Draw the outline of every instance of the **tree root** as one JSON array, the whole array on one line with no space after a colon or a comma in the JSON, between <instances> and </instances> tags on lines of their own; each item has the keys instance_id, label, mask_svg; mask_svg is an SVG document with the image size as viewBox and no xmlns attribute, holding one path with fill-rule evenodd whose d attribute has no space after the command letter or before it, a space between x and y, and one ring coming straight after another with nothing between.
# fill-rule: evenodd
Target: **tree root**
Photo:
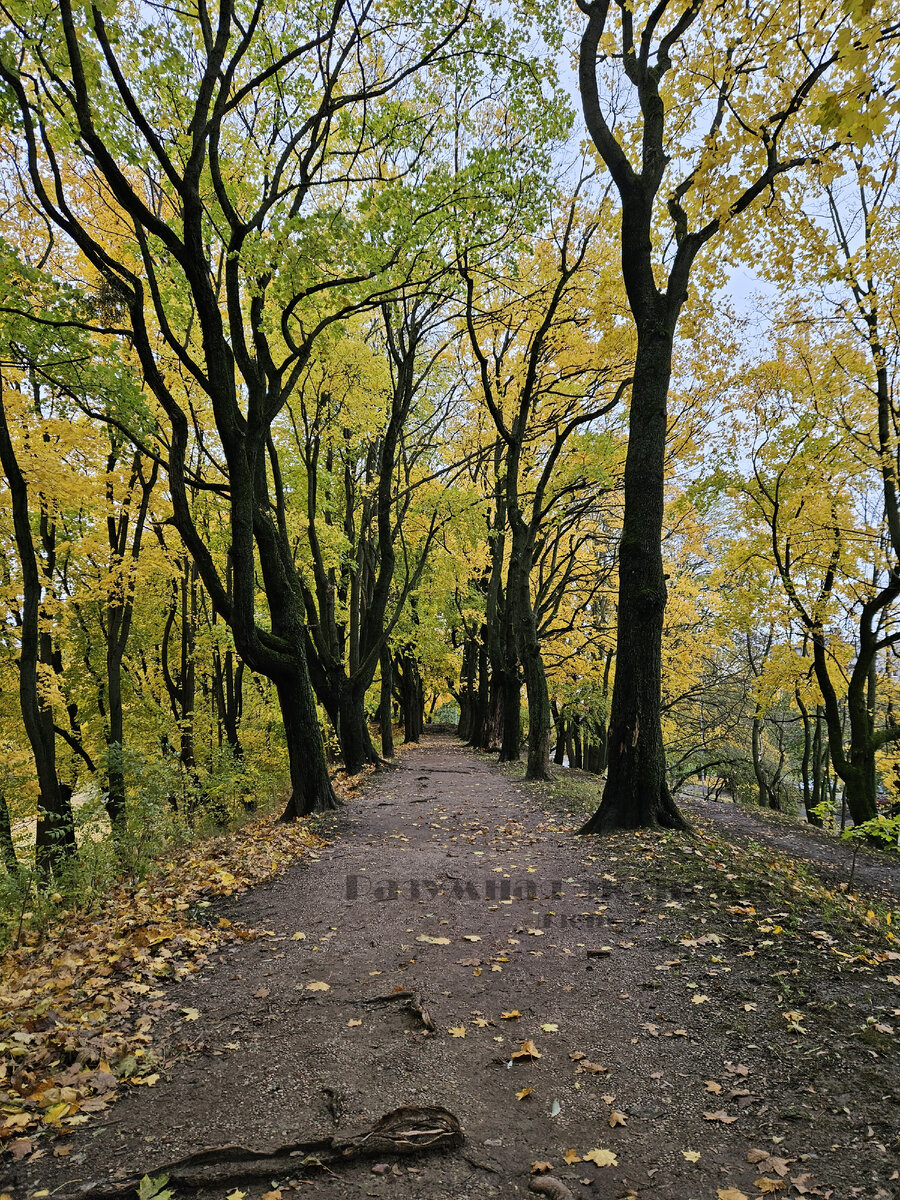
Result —
<instances>
[{"instance_id":1,"label":"tree root","mask_svg":"<svg viewBox=\"0 0 900 1200\"><path fill-rule=\"evenodd\" d=\"M458 1120L450 1111L440 1107L403 1106L386 1114L371 1127L350 1135L296 1142L270 1151L262 1151L234 1145L209 1148L171 1163L151 1168L152 1176L167 1175L169 1184L191 1187L230 1186L257 1179L295 1174L301 1169L339 1163L370 1156L403 1155L455 1148L463 1143L463 1134ZM87 1183L72 1191L55 1193L55 1200L117 1200L138 1192L140 1179L136 1177L119 1182Z\"/></svg>"}]
</instances>

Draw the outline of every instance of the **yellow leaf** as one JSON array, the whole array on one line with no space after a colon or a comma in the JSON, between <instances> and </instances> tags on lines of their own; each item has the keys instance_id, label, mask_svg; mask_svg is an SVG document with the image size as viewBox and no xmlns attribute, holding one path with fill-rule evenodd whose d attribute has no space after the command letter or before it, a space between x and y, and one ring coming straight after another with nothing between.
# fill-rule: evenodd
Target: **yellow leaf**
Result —
<instances>
[{"instance_id":1,"label":"yellow leaf","mask_svg":"<svg viewBox=\"0 0 900 1200\"><path fill-rule=\"evenodd\" d=\"M58 1103L49 1108L44 1112L43 1117L44 1122L48 1124L54 1123L60 1120L65 1116L69 1114L71 1107L68 1103Z\"/></svg>"},{"instance_id":2,"label":"yellow leaf","mask_svg":"<svg viewBox=\"0 0 900 1200\"><path fill-rule=\"evenodd\" d=\"M246 1195L246 1192L236 1189L230 1192L226 1198L226 1200L243 1200Z\"/></svg>"},{"instance_id":3,"label":"yellow leaf","mask_svg":"<svg viewBox=\"0 0 900 1200\"><path fill-rule=\"evenodd\" d=\"M733 1188L717 1189L717 1194L718 1200L749 1200L745 1193Z\"/></svg>"},{"instance_id":4,"label":"yellow leaf","mask_svg":"<svg viewBox=\"0 0 900 1200\"><path fill-rule=\"evenodd\" d=\"M347 1023L348 1027L357 1027L362 1025L362 1019L350 1019Z\"/></svg>"},{"instance_id":5,"label":"yellow leaf","mask_svg":"<svg viewBox=\"0 0 900 1200\"><path fill-rule=\"evenodd\" d=\"M507 1020L520 1018L523 1014L517 1009L501 1013L501 1019Z\"/></svg>"},{"instance_id":6,"label":"yellow leaf","mask_svg":"<svg viewBox=\"0 0 900 1200\"><path fill-rule=\"evenodd\" d=\"M709 1002L709 996L704 994L694 994L692 997L692 1003L697 1005Z\"/></svg>"},{"instance_id":7,"label":"yellow leaf","mask_svg":"<svg viewBox=\"0 0 900 1200\"><path fill-rule=\"evenodd\" d=\"M521 1101L532 1094L533 1090L531 1087L528 1087L516 1092L516 1096L517 1100Z\"/></svg>"},{"instance_id":8,"label":"yellow leaf","mask_svg":"<svg viewBox=\"0 0 900 1200\"><path fill-rule=\"evenodd\" d=\"M546 1161L536 1161L531 1164L530 1173L535 1174L544 1173L553 1170L553 1164Z\"/></svg>"},{"instance_id":9,"label":"yellow leaf","mask_svg":"<svg viewBox=\"0 0 900 1200\"><path fill-rule=\"evenodd\" d=\"M322 981L314 981L306 984L306 990L315 991L322 991L322 992L330 990L330 985Z\"/></svg>"},{"instance_id":10,"label":"yellow leaf","mask_svg":"<svg viewBox=\"0 0 900 1200\"><path fill-rule=\"evenodd\" d=\"M477 935L463 935L463 940L470 942L479 942L483 939Z\"/></svg>"},{"instance_id":11,"label":"yellow leaf","mask_svg":"<svg viewBox=\"0 0 900 1200\"><path fill-rule=\"evenodd\" d=\"M682 1154L685 1159L690 1162L695 1163L699 1161L701 1157L700 1152L688 1149L682 1151Z\"/></svg>"},{"instance_id":12,"label":"yellow leaf","mask_svg":"<svg viewBox=\"0 0 900 1200\"><path fill-rule=\"evenodd\" d=\"M183 1020L188 1021L194 1021L198 1019L200 1015L199 1009L191 1008L182 1008Z\"/></svg>"},{"instance_id":13,"label":"yellow leaf","mask_svg":"<svg viewBox=\"0 0 900 1200\"><path fill-rule=\"evenodd\" d=\"M460 1026L458 1027L450 1027L449 1032L453 1038L464 1038L466 1035L466 1026Z\"/></svg>"},{"instance_id":14,"label":"yellow leaf","mask_svg":"<svg viewBox=\"0 0 900 1200\"><path fill-rule=\"evenodd\" d=\"M588 1152L583 1156L583 1160L587 1162L592 1162L597 1166L602 1167L618 1165L618 1160L616 1155L610 1150L598 1148L594 1148Z\"/></svg>"},{"instance_id":15,"label":"yellow leaf","mask_svg":"<svg viewBox=\"0 0 900 1200\"><path fill-rule=\"evenodd\" d=\"M610 1114L608 1119L608 1123L611 1128L618 1126L625 1126L627 1122L627 1117L623 1114L613 1109Z\"/></svg>"},{"instance_id":16,"label":"yellow leaf","mask_svg":"<svg viewBox=\"0 0 900 1200\"><path fill-rule=\"evenodd\" d=\"M582 1161L575 1148L571 1148L566 1150L563 1156L564 1162L569 1165Z\"/></svg>"},{"instance_id":17,"label":"yellow leaf","mask_svg":"<svg viewBox=\"0 0 900 1200\"><path fill-rule=\"evenodd\" d=\"M306 933L301 931L297 931L291 935L291 940L297 940L297 941L306 939Z\"/></svg>"},{"instance_id":18,"label":"yellow leaf","mask_svg":"<svg viewBox=\"0 0 900 1200\"><path fill-rule=\"evenodd\" d=\"M443 937L434 937L422 934L416 937L416 941L429 944L440 945L450 945L450 939Z\"/></svg>"},{"instance_id":19,"label":"yellow leaf","mask_svg":"<svg viewBox=\"0 0 900 1200\"><path fill-rule=\"evenodd\" d=\"M541 1054L533 1041L529 1039L524 1041L519 1050L514 1052L511 1056L512 1059L524 1059L535 1060L541 1058Z\"/></svg>"},{"instance_id":20,"label":"yellow leaf","mask_svg":"<svg viewBox=\"0 0 900 1200\"><path fill-rule=\"evenodd\" d=\"M558 1032L558 1024L552 1023L547 1023L540 1026L541 1030L548 1032Z\"/></svg>"},{"instance_id":21,"label":"yellow leaf","mask_svg":"<svg viewBox=\"0 0 900 1200\"><path fill-rule=\"evenodd\" d=\"M282 1193L281 1189L275 1189L271 1191L263 1193L261 1200L282 1200Z\"/></svg>"}]
</instances>

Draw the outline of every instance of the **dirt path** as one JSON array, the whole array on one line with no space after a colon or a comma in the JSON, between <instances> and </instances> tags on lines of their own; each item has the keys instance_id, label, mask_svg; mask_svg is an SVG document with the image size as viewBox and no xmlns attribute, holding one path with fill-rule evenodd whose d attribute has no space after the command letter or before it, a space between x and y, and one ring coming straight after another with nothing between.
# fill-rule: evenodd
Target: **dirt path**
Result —
<instances>
[{"instance_id":1,"label":"dirt path","mask_svg":"<svg viewBox=\"0 0 900 1200\"><path fill-rule=\"evenodd\" d=\"M149 1172L186 1153L231 1142L261 1148L357 1129L402 1104L441 1104L459 1117L466 1139L461 1149L437 1155L362 1161L297 1176L298 1196L458 1200L526 1196L533 1163L548 1163L579 1200L714 1200L761 1194L754 1182L768 1177L777 1194L888 1199L900 1195L892 1181L899 1100L895 1058L833 1027L834 982L827 959L805 995L810 1034L786 1036L782 1010L802 1003L789 984L793 961L767 937L744 954L740 930L639 886L640 864L654 849L637 834L598 841L579 839L515 784L448 738L432 738L407 753L400 769L382 774L335 819L324 854L230 904L224 914L271 933L227 948L208 970L151 1004L155 1050L166 1059L156 1086L131 1089L102 1126L83 1125L69 1142L68 1155L13 1167L4 1184L16 1200L46 1188L71 1192L94 1181ZM418 996L437 1027L433 1034L404 1002L403 991ZM862 967L869 1001L896 988ZM836 1016L866 1024L851 999ZM541 1058L510 1059L531 1038ZM609 1167L584 1158L595 1149L615 1156ZM277 1180L240 1188L255 1199ZM220 1200L231 1186L202 1193Z\"/></svg>"},{"instance_id":2,"label":"dirt path","mask_svg":"<svg viewBox=\"0 0 900 1200\"><path fill-rule=\"evenodd\" d=\"M715 823L728 836L772 846L791 856L804 861L822 878L836 885L845 885L851 871L852 851L849 845L810 825L790 825L786 820L775 823L731 802L706 800L691 796L679 798L679 802L692 819L697 816ZM890 860L886 855L859 850L854 874L854 886L861 891L886 892L896 896L900 895L900 863Z\"/></svg>"}]
</instances>

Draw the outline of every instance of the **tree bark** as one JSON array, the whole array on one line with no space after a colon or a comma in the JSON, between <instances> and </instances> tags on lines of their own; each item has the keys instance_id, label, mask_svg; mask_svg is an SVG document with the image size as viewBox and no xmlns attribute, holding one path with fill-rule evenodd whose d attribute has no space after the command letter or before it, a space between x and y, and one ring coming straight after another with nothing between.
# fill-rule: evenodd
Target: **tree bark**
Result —
<instances>
[{"instance_id":1,"label":"tree bark","mask_svg":"<svg viewBox=\"0 0 900 1200\"><path fill-rule=\"evenodd\" d=\"M333 789L324 755L310 755L309 749L321 735L312 689L301 671L296 671L275 682L283 720L288 754L291 784L291 795L279 820L286 822L317 813L332 811L340 806Z\"/></svg>"},{"instance_id":2,"label":"tree bark","mask_svg":"<svg viewBox=\"0 0 900 1200\"><path fill-rule=\"evenodd\" d=\"M382 756L387 759L392 759L394 755L393 726L393 665L392 654L389 646L386 642L380 653L380 662L381 676L379 714Z\"/></svg>"},{"instance_id":3,"label":"tree bark","mask_svg":"<svg viewBox=\"0 0 900 1200\"><path fill-rule=\"evenodd\" d=\"M52 712L40 695L37 677L40 639L39 626L42 586L32 536L28 504L28 488L17 459L9 432L2 383L0 378L0 461L9 486L16 546L21 566L23 599L19 667L19 692L23 721L34 758L39 787L35 859L38 875L45 877L59 871L76 852L74 821L71 805L71 789L62 785L57 775L55 732Z\"/></svg>"},{"instance_id":4,"label":"tree bark","mask_svg":"<svg viewBox=\"0 0 900 1200\"><path fill-rule=\"evenodd\" d=\"M19 865L16 855L7 803L4 795L0 794L0 857L9 873L14 874L18 871Z\"/></svg>"},{"instance_id":5,"label":"tree bark","mask_svg":"<svg viewBox=\"0 0 900 1200\"><path fill-rule=\"evenodd\" d=\"M658 304L646 319L638 323L638 339L624 479L624 517L619 553L619 585L616 666L608 735L608 774L599 809L581 828L582 833L599 833L621 828L687 828L668 790L661 724L661 645L667 593L661 547L664 500L664 471L668 392L673 346L674 320Z\"/></svg>"}]
</instances>

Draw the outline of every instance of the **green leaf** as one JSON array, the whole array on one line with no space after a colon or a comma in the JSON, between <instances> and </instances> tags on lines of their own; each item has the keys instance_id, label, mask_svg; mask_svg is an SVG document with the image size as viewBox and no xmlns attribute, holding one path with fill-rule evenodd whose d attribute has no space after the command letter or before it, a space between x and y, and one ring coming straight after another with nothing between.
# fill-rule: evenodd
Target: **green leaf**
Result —
<instances>
[{"instance_id":1,"label":"green leaf","mask_svg":"<svg viewBox=\"0 0 900 1200\"><path fill-rule=\"evenodd\" d=\"M152 1178L146 1175L141 1179L138 1188L138 1194L139 1200L174 1200L174 1192L170 1189L164 1188L169 1179L168 1173Z\"/></svg>"}]
</instances>

